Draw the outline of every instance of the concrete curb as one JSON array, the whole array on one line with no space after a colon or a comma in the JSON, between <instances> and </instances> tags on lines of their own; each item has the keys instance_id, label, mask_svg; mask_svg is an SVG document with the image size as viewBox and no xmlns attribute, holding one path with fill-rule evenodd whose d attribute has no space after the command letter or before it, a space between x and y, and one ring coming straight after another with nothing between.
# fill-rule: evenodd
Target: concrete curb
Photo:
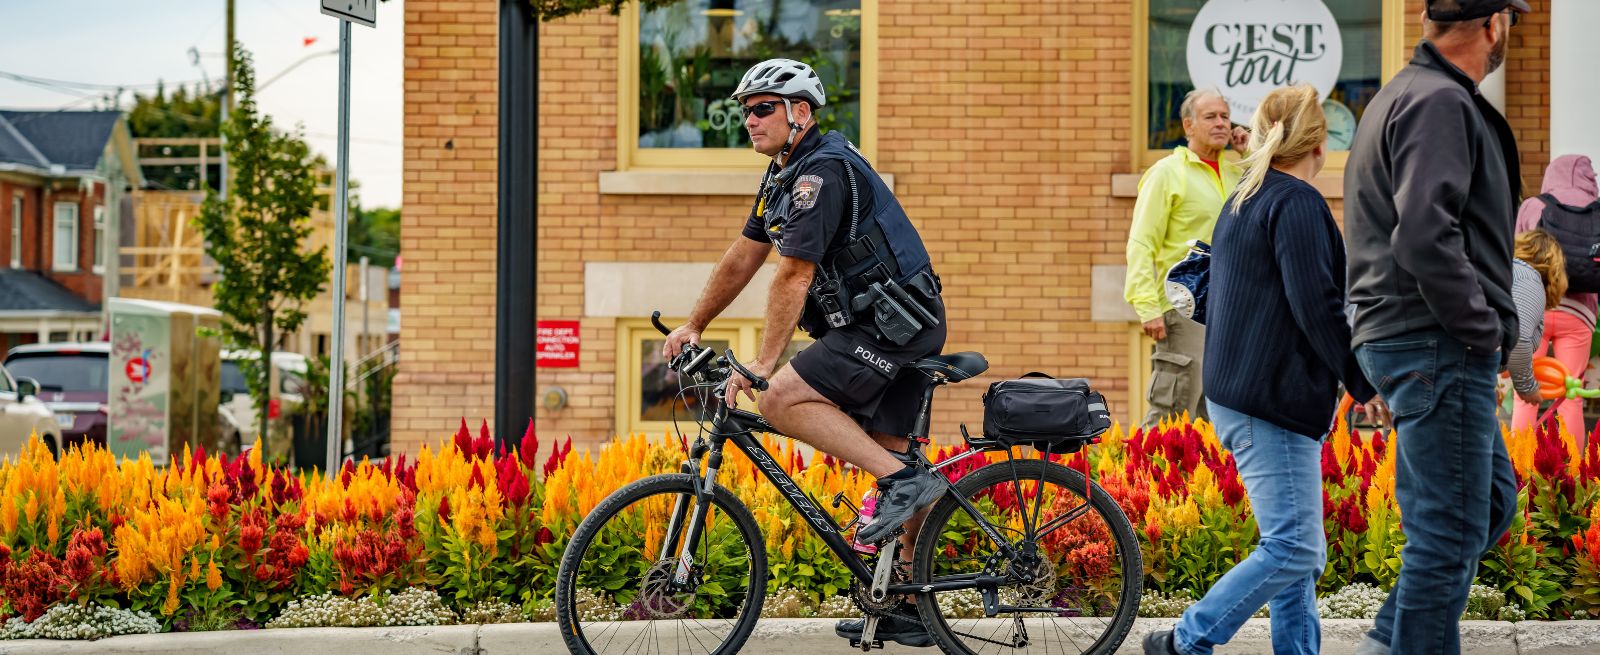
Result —
<instances>
[{"instance_id":1,"label":"concrete curb","mask_svg":"<svg viewBox=\"0 0 1600 655\"><path fill-rule=\"evenodd\" d=\"M559 654L567 652L554 623L420 627L290 629L123 636L97 641L18 640L0 643L0 655L306 655L328 653L343 655L490 655ZM1590 655L1600 651L1600 621L1521 622L1517 623L1474 621L1461 623L1463 653L1534 655ZM760 621L742 653L753 655L786 655L797 652L852 653L847 644L833 634L834 619L769 619ZM1323 654L1351 655L1372 622L1364 620L1323 620ZM1230 643L1215 651L1224 655L1271 654L1269 619L1251 619ZM1171 628L1174 619L1139 619L1117 653L1140 653L1139 640L1149 631ZM889 645L880 655L905 655L935 651ZM664 643L660 652L678 652Z\"/></svg>"}]
</instances>

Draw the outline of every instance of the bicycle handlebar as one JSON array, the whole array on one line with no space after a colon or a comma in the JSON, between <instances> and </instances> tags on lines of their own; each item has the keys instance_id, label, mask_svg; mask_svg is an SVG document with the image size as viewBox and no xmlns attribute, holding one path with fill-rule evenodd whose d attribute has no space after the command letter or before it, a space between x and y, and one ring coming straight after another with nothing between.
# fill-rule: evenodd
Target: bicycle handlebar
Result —
<instances>
[{"instance_id":1,"label":"bicycle handlebar","mask_svg":"<svg viewBox=\"0 0 1600 655\"><path fill-rule=\"evenodd\" d=\"M688 375L694 376L701 372L712 358L714 351L694 343L686 344L679 355L669 362L669 369ZM731 368L751 381L753 387L758 391L765 391L769 386L768 380L756 375L737 361L732 349L727 349L724 355L724 360ZM652 324L663 336L670 336L671 332L660 320L661 311L653 311L651 317ZM718 382L726 383L726 378Z\"/></svg>"}]
</instances>

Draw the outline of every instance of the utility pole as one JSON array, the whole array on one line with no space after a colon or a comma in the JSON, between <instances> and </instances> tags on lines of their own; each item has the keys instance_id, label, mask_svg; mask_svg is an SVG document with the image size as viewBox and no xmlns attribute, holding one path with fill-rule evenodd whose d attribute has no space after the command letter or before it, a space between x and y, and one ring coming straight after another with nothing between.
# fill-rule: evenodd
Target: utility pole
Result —
<instances>
[{"instance_id":1,"label":"utility pole","mask_svg":"<svg viewBox=\"0 0 1600 655\"><path fill-rule=\"evenodd\" d=\"M226 0L226 45L225 50L226 66L223 78L223 88L220 106L220 124L226 124L230 111L233 98L232 93L232 74L235 63L235 0ZM228 198L228 161L226 136L219 130L221 141L220 176L219 184L221 198ZM202 143L201 147L203 151L206 146Z\"/></svg>"},{"instance_id":2,"label":"utility pole","mask_svg":"<svg viewBox=\"0 0 1600 655\"><path fill-rule=\"evenodd\" d=\"M534 413L536 316L536 242L538 26L528 0L500 0L499 29L499 103L496 326L495 435L497 445L513 445Z\"/></svg>"}]
</instances>

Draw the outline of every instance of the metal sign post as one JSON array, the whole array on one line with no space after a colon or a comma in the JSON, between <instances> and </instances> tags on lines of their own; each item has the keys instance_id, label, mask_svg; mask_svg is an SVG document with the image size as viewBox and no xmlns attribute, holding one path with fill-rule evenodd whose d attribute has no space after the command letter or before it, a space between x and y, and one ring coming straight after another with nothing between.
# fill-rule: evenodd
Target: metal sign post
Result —
<instances>
[{"instance_id":1,"label":"metal sign post","mask_svg":"<svg viewBox=\"0 0 1600 655\"><path fill-rule=\"evenodd\" d=\"M332 295L333 299L332 349L329 390L326 476L331 480L338 474L341 448L343 444L343 403L345 379L346 285L348 215L351 61L351 22L358 22L369 27L375 27L376 0L322 0L322 13L340 18L338 125L336 150L335 233Z\"/></svg>"}]
</instances>

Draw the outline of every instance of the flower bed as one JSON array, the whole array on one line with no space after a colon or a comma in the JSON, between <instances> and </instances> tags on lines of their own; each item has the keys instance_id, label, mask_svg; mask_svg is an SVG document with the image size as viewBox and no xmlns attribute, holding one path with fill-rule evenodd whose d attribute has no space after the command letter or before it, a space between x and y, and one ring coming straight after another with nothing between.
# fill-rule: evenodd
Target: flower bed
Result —
<instances>
[{"instance_id":1,"label":"flower bed","mask_svg":"<svg viewBox=\"0 0 1600 655\"><path fill-rule=\"evenodd\" d=\"M578 521L611 491L646 475L676 470L683 458L681 441L637 436L613 441L596 454L571 452L570 438L543 458L531 429L519 448L498 453L484 429L474 438L464 426L455 438L408 459L346 466L334 480L264 466L258 458L185 454L159 469L148 459L118 461L102 448L75 449L56 460L35 440L17 460L0 463L0 612L11 619L5 635L102 636L126 631L227 629L282 625L484 622L548 617L558 559ZM1098 446L1061 461L1089 471L1124 507L1140 535L1152 603L1182 607L1175 599L1199 596L1253 545L1256 531L1236 472L1206 423L1171 423L1149 433L1112 430ZM1521 485L1518 520L1483 562L1477 582L1504 597L1496 616L1600 618L1600 455L1592 439L1587 453L1542 430L1506 436ZM1330 553L1321 588L1325 596L1356 582L1385 588L1395 580L1403 538L1393 497L1393 453L1384 439L1339 429L1325 446L1323 475ZM765 535L772 568L768 592L799 613L834 614L851 577L743 455L729 455L720 479L749 504ZM767 444L804 489L823 500L840 491L859 499L872 479L825 456L803 461L789 440ZM992 452L946 469L958 477L1005 455ZM948 457L963 447L933 449L937 457ZM589 611L610 611L598 595ZM26 630L44 616L51 629Z\"/></svg>"}]
</instances>

